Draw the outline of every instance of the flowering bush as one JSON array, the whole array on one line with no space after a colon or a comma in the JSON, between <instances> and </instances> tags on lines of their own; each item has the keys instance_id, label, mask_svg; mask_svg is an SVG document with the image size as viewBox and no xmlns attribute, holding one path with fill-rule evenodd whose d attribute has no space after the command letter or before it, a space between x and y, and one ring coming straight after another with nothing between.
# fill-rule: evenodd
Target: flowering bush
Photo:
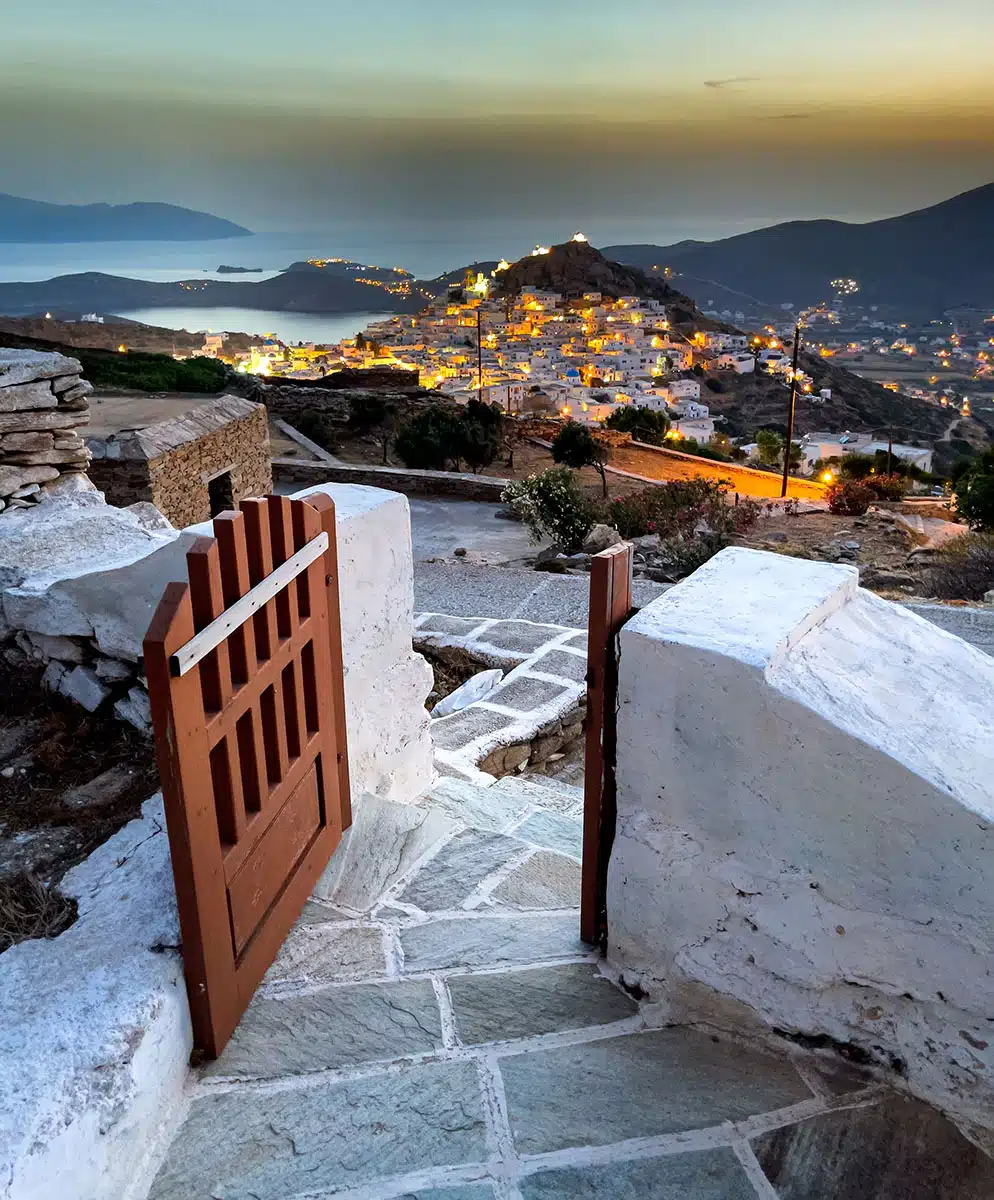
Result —
<instances>
[{"instance_id":1,"label":"flowering bush","mask_svg":"<svg viewBox=\"0 0 994 1200\"><path fill-rule=\"evenodd\" d=\"M594 509L584 494L572 471L565 467L555 467L521 481L510 483L503 491L502 498L521 519L536 542L548 537L565 551L572 551L580 546L594 522Z\"/></svg>"},{"instance_id":2,"label":"flowering bush","mask_svg":"<svg viewBox=\"0 0 994 1200\"><path fill-rule=\"evenodd\" d=\"M834 514L848 516L863 516L877 497L871 489L862 482L852 481L836 482L828 489L827 496L830 511Z\"/></svg>"},{"instance_id":3,"label":"flowering bush","mask_svg":"<svg viewBox=\"0 0 994 1200\"><path fill-rule=\"evenodd\" d=\"M725 487L718 481L696 478L646 488L629 496L612 501L601 518L625 537L636 537L655 532L662 539L679 536L690 537L703 530L728 536L742 532L754 525L758 517L759 506L749 500L732 507L727 503Z\"/></svg>"},{"instance_id":4,"label":"flowering bush","mask_svg":"<svg viewBox=\"0 0 994 1200\"><path fill-rule=\"evenodd\" d=\"M896 474L869 475L860 482L870 490L876 499L884 501L898 501L904 498L908 485L908 481L900 475Z\"/></svg>"}]
</instances>

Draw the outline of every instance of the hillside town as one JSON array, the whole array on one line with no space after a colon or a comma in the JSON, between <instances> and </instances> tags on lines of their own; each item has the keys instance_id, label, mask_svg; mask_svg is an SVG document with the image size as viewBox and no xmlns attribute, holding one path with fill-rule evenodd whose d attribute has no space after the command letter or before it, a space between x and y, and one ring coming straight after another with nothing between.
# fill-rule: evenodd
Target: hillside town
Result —
<instances>
[{"instance_id":1,"label":"hillside town","mask_svg":"<svg viewBox=\"0 0 994 1200\"><path fill-rule=\"evenodd\" d=\"M474 270L416 315L395 315L371 323L355 336L332 345L285 345L273 336L250 348L249 354L228 355L225 334L207 334L203 354L232 361L242 373L315 381L344 368L391 368L415 375L420 386L461 404L475 398L497 406L510 417L571 419L593 428L602 427L617 410L633 406L664 414L670 423L665 439L674 448L712 446L756 462L763 460L758 445L746 436L733 445L723 414L712 411L711 391L702 395L702 379L765 376L782 385L786 407L794 374L790 344L791 330L767 326L752 334L707 319L716 328L694 329L671 323L666 301L636 294L611 297L595 290L573 299L560 292L527 284L509 297L499 294L500 277L511 265L502 260L489 276ZM808 432L799 437L801 474L815 474L826 460L882 450L925 473L933 469L930 449L879 438L871 431ZM811 373L797 368L797 393L815 406L832 401L832 388L817 388ZM835 352L819 341L815 347L825 359ZM548 254L550 248L538 246L532 257ZM577 232L572 241L584 245L585 236Z\"/></svg>"}]
</instances>

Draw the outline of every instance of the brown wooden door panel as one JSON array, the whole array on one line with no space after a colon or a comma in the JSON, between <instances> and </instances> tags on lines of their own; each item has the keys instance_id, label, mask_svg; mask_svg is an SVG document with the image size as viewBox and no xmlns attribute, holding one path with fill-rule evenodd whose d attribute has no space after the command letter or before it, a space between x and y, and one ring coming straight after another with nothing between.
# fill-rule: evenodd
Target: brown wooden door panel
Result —
<instances>
[{"instance_id":1,"label":"brown wooden door panel","mask_svg":"<svg viewBox=\"0 0 994 1200\"><path fill-rule=\"evenodd\" d=\"M144 650L178 902L188 991L197 1047L208 1057L220 1053L351 820L345 727L334 505L321 494L314 504L278 497L243 502L240 513L225 513L214 520L215 538L198 538L187 555L189 584L169 584L146 636Z\"/></svg>"},{"instance_id":2,"label":"brown wooden door panel","mask_svg":"<svg viewBox=\"0 0 994 1200\"><path fill-rule=\"evenodd\" d=\"M251 853L228 884L233 941L236 955L240 954L281 890L284 882L294 873L299 861L317 836L323 824L317 776L318 764L313 764L309 772L292 792L262 838L258 839Z\"/></svg>"}]
</instances>

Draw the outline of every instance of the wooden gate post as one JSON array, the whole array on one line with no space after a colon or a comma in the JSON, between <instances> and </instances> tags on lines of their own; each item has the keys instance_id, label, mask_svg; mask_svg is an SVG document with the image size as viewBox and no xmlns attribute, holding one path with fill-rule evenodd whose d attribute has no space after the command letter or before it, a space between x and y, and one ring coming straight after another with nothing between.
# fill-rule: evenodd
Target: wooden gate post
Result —
<instances>
[{"instance_id":1,"label":"wooden gate post","mask_svg":"<svg viewBox=\"0 0 994 1200\"><path fill-rule=\"evenodd\" d=\"M626 542L592 557L588 633L587 705L580 935L585 944L599 944L606 935L606 897L607 867L614 838L616 819L616 735L617 673L616 636L632 610L633 547Z\"/></svg>"}]
</instances>

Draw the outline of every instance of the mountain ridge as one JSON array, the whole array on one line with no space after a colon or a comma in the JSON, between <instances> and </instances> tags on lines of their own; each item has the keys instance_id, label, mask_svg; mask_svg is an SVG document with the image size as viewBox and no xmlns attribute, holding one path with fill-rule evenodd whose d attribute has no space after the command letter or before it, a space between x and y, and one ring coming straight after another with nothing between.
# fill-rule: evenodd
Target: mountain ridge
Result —
<instances>
[{"instance_id":1,"label":"mountain ridge","mask_svg":"<svg viewBox=\"0 0 994 1200\"><path fill-rule=\"evenodd\" d=\"M675 278L686 278L680 285L699 298L710 283L751 296L771 306L790 303L799 308L832 298L831 279L852 277L860 284L859 303L891 306L912 315L935 316L949 308L961 305L991 307L994 303L994 189L994 182L911 212L864 223L820 219L786 222L711 242L685 242L664 246L648 243L604 246L605 255L647 270L670 268Z\"/></svg>"},{"instance_id":2,"label":"mountain ridge","mask_svg":"<svg viewBox=\"0 0 994 1200\"><path fill-rule=\"evenodd\" d=\"M250 230L212 214L160 202L137 202L119 205L101 203L82 205L63 205L0 193L0 242L15 244L60 244L99 241L188 241L217 240L252 235Z\"/></svg>"}]
</instances>

